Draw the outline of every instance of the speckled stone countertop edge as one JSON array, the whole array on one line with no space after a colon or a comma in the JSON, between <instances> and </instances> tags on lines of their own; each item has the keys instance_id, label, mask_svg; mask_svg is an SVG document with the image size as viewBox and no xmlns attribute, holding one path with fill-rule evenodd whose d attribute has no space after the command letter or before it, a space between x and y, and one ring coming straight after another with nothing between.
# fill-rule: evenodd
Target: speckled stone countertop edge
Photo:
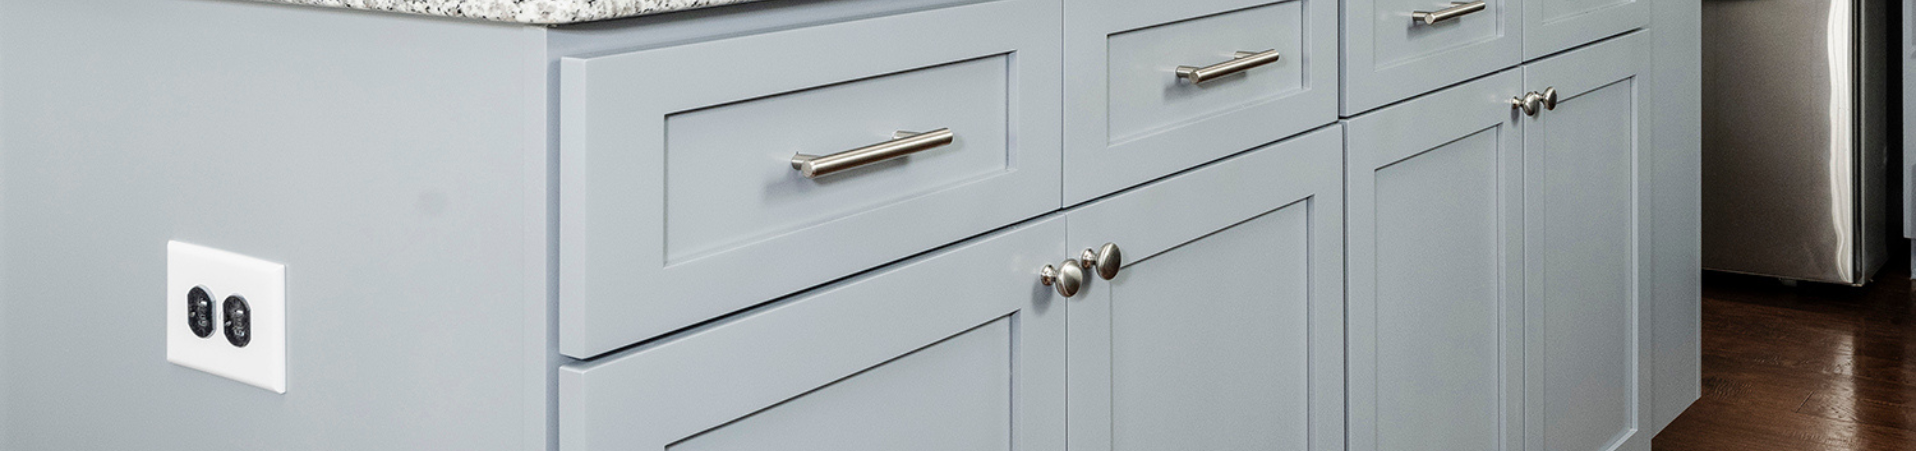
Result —
<instances>
[{"instance_id":1,"label":"speckled stone countertop edge","mask_svg":"<svg viewBox=\"0 0 1916 451\"><path fill-rule=\"evenodd\" d=\"M750 2L760 0L256 0L265 2L389 12L536 25L559 25L608 20Z\"/></svg>"}]
</instances>

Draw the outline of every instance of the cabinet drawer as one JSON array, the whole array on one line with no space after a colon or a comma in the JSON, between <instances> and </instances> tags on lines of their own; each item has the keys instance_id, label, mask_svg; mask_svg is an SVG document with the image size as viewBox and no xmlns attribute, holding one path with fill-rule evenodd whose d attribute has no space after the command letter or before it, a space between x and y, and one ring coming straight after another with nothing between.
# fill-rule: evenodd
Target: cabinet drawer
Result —
<instances>
[{"instance_id":1,"label":"cabinet drawer","mask_svg":"<svg viewBox=\"0 0 1916 451\"><path fill-rule=\"evenodd\" d=\"M1232 1L1067 0L1065 72L1072 85L1066 90L1066 202L1077 203L1332 122L1336 117L1336 3L1330 0ZM1180 75L1180 67L1220 69L1229 74L1197 81ZM1249 67L1233 73L1220 67L1231 61ZM1275 61L1241 53L1275 52Z\"/></svg>"},{"instance_id":2,"label":"cabinet drawer","mask_svg":"<svg viewBox=\"0 0 1916 451\"><path fill-rule=\"evenodd\" d=\"M1344 114L1349 116L1518 64L1522 61L1521 22L1517 15L1519 0L1484 0L1480 2L1454 2L1447 0L1349 0L1344 13L1345 94L1342 105Z\"/></svg>"},{"instance_id":3,"label":"cabinet drawer","mask_svg":"<svg viewBox=\"0 0 1916 451\"><path fill-rule=\"evenodd\" d=\"M1055 209L1060 205L1057 2L1040 0L1002 0L991 2L600 57L565 59L561 71L560 352L588 357ZM809 178L793 161L798 155L832 155L893 141L895 131L923 132L949 129L949 144L935 139L906 156Z\"/></svg>"},{"instance_id":4,"label":"cabinet drawer","mask_svg":"<svg viewBox=\"0 0 1916 451\"><path fill-rule=\"evenodd\" d=\"M1064 220L1053 218L1003 232L712 324L597 361L563 366L559 372L559 434L562 450L738 450L805 449L856 451L928 450L937 451L1018 450L1063 451L1064 442L1065 299L1038 282L1039 268L1064 256Z\"/></svg>"},{"instance_id":5,"label":"cabinet drawer","mask_svg":"<svg viewBox=\"0 0 1916 451\"><path fill-rule=\"evenodd\" d=\"M1643 0L1523 0L1524 59L1528 61L1648 26L1652 13L1650 2Z\"/></svg>"}]
</instances>

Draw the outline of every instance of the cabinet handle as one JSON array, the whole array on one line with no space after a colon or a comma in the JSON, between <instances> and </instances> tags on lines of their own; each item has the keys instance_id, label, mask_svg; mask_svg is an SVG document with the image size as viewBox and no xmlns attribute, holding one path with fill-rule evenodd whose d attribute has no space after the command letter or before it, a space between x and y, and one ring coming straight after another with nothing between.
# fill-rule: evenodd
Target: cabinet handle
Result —
<instances>
[{"instance_id":1,"label":"cabinet handle","mask_svg":"<svg viewBox=\"0 0 1916 451\"><path fill-rule=\"evenodd\" d=\"M1450 7L1435 11L1416 11L1412 12L1413 24L1420 23L1424 25L1434 25L1438 23L1456 19L1485 9L1487 3L1483 0L1468 2L1452 2Z\"/></svg>"},{"instance_id":2,"label":"cabinet handle","mask_svg":"<svg viewBox=\"0 0 1916 451\"><path fill-rule=\"evenodd\" d=\"M1079 261L1085 270L1095 270L1095 274L1105 280L1111 280L1117 275L1122 266L1122 255L1118 246L1113 243L1106 243L1098 249L1087 248L1082 252Z\"/></svg>"},{"instance_id":3,"label":"cabinet handle","mask_svg":"<svg viewBox=\"0 0 1916 451\"><path fill-rule=\"evenodd\" d=\"M948 145L954 141L955 135L947 127L921 133L900 131L895 133L891 140L823 156L796 154L791 160L792 167L808 179L832 174Z\"/></svg>"},{"instance_id":4,"label":"cabinet handle","mask_svg":"<svg viewBox=\"0 0 1916 451\"><path fill-rule=\"evenodd\" d=\"M1064 297L1071 297L1078 293L1085 279L1082 266L1077 260L1067 259L1057 266L1047 265L1040 270L1040 280L1043 285L1054 287L1059 294Z\"/></svg>"},{"instance_id":5,"label":"cabinet handle","mask_svg":"<svg viewBox=\"0 0 1916 451\"><path fill-rule=\"evenodd\" d=\"M1259 52L1236 52L1234 58L1228 61L1204 67L1182 66L1177 67L1176 72L1178 78L1194 83L1200 83L1279 61L1281 56L1277 50L1273 49Z\"/></svg>"},{"instance_id":6,"label":"cabinet handle","mask_svg":"<svg viewBox=\"0 0 1916 451\"><path fill-rule=\"evenodd\" d=\"M1535 117L1542 110L1554 110L1558 100L1558 96L1554 87L1547 87L1543 93L1530 92L1521 97L1513 97L1510 101L1514 108L1522 110L1526 115Z\"/></svg>"},{"instance_id":7,"label":"cabinet handle","mask_svg":"<svg viewBox=\"0 0 1916 451\"><path fill-rule=\"evenodd\" d=\"M1510 101L1513 109L1518 109L1528 116L1536 116L1542 103L1543 96L1533 91L1519 97L1513 97Z\"/></svg>"}]
</instances>

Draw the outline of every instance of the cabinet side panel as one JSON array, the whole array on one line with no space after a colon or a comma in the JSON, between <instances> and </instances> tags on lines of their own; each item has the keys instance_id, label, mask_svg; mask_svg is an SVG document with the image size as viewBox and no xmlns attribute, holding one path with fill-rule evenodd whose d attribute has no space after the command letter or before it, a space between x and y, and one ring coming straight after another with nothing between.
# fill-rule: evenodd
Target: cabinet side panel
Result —
<instances>
[{"instance_id":1,"label":"cabinet side panel","mask_svg":"<svg viewBox=\"0 0 1916 451\"><path fill-rule=\"evenodd\" d=\"M1700 396L1701 385L1700 362L1700 283L1701 97L1701 57L1700 2L1659 0L1656 4L1652 36L1656 43L1653 53L1655 75L1651 82L1652 131L1652 256L1653 397L1652 434L1662 430Z\"/></svg>"},{"instance_id":2,"label":"cabinet side panel","mask_svg":"<svg viewBox=\"0 0 1916 451\"><path fill-rule=\"evenodd\" d=\"M545 441L530 435L546 417L538 365L544 364L541 313L545 287L529 240L542 199L527 191L540 184L527 153L545 151L526 121L538 119L527 69L538 34L516 26L234 1L98 0L79 2L8 1L0 29L8 64L0 74L0 135L7 136L5 252L0 258L7 307L4 393L10 449L183 449L524 450ZM283 396L168 363L164 356L165 242L179 239L286 264L287 391Z\"/></svg>"}]
</instances>

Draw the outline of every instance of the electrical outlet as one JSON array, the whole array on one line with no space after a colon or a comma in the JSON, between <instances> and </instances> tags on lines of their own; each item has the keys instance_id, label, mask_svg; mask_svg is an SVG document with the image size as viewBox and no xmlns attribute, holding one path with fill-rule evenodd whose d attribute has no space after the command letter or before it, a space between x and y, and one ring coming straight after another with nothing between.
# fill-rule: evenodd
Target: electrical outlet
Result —
<instances>
[{"instance_id":1,"label":"electrical outlet","mask_svg":"<svg viewBox=\"0 0 1916 451\"><path fill-rule=\"evenodd\" d=\"M167 360L172 363L221 376L283 394L286 390L285 373L286 320L285 273L284 265L226 251L170 240L167 244L167 281L166 306Z\"/></svg>"}]
</instances>

